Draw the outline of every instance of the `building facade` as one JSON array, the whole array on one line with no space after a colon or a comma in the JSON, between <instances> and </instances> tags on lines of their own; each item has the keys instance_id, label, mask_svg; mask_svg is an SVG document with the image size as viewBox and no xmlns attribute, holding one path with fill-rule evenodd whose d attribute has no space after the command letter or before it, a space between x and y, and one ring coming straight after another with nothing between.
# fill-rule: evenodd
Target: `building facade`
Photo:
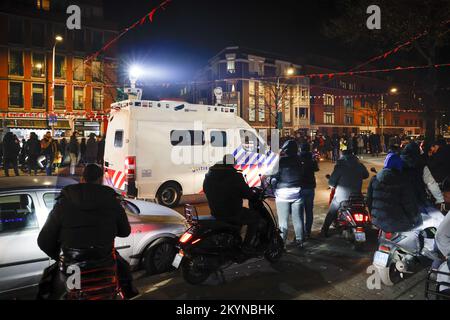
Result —
<instances>
[{"instance_id":1,"label":"building facade","mask_svg":"<svg viewBox=\"0 0 450 320\"><path fill-rule=\"evenodd\" d=\"M266 53L239 47L227 47L209 60L208 64L199 74L190 86L184 90L184 97L196 103L213 104L217 102L213 93L214 88L221 87L223 92L221 104L234 108L242 118L248 122L252 127L259 129L266 129L278 127L282 129L285 134L290 134L300 128L308 128L310 123L309 116L309 79L289 79L285 76L290 72L294 74L300 71L300 66L288 60Z\"/></svg>"},{"instance_id":2,"label":"building facade","mask_svg":"<svg viewBox=\"0 0 450 320\"><path fill-rule=\"evenodd\" d=\"M102 0L84 1L45 0L5 0L0 6L0 29L5 31L0 33L0 127L4 131L13 131L20 137L26 138L32 130L40 136L48 130L53 130L55 135L68 134L75 129L85 136L90 133L103 134L107 127L106 114L116 95L116 62L114 50L110 50L92 61L86 62L87 57L101 48L103 44L117 33L116 26L103 20ZM67 6L77 4L81 9L81 30L68 30L65 22L69 16L66 12ZM62 37L62 41L56 41L56 36ZM55 54L53 62L53 48L55 48Z\"/></svg>"},{"instance_id":3,"label":"building facade","mask_svg":"<svg viewBox=\"0 0 450 320\"><path fill-rule=\"evenodd\" d=\"M308 135L320 132L324 134L343 134L373 132L371 133L408 134L422 134L424 130L420 112L416 107L418 103L409 97L410 88L395 85L385 80L370 77L354 76L325 77L320 76L310 77L301 77L303 75L335 73L335 70L307 63L301 59L296 62L288 58L241 47L227 47L209 60L207 66L201 70L192 84L182 90L182 97L195 103L215 104L214 88L221 87L223 92L221 104L235 108L240 116L256 129L281 128L281 135L291 135L301 132ZM398 94L389 92L395 86Z\"/></svg>"}]
</instances>

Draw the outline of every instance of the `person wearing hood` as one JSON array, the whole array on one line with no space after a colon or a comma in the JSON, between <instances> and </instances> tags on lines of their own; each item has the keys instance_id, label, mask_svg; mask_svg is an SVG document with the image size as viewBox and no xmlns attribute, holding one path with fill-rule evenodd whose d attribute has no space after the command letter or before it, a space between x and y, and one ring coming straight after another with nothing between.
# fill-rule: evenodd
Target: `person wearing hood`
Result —
<instances>
[{"instance_id":1,"label":"person wearing hood","mask_svg":"<svg viewBox=\"0 0 450 320\"><path fill-rule=\"evenodd\" d=\"M128 272L127 262L120 257L114 247L114 241L116 237L128 237L132 231L126 214L118 194L112 188L102 185L103 177L103 169L94 163L86 166L81 179L81 183L67 186L63 188L38 237L37 242L40 249L57 262L61 252L65 258L72 256L71 252L78 251L80 256L89 254L84 252L95 252L96 260L109 259L115 256L118 269L120 286L126 290L131 290L129 280L131 276Z\"/></svg>"},{"instance_id":2,"label":"person wearing hood","mask_svg":"<svg viewBox=\"0 0 450 320\"><path fill-rule=\"evenodd\" d=\"M408 231L421 224L421 217L417 200L413 195L414 190L403 170L403 164L401 158L395 153L391 152L386 157L384 164L384 168L373 177L368 187L367 198L368 206L372 216L372 223L385 232L401 232Z\"/></svg>"},{"instance_id":3,"label":"person wearing hood","mask_svg":"<svg viewBox=\"0 0 450 320\"><path fill-rule=\"evenodd\" d=\"M446 179L449 180L450 178L450 147L444 139L439 139L434 142L431 145L430 151L430 155L428 161L429 168L436 182L442 184Z\"/></svg>"},{"instance_id":4,"label":"person wearing hood","mask_svg":"<svg viewBox=\"0 0 450 320\"><path fill-rule=\"evenodd\" d=\"M223 160L210 167L208 172L205 176L203 184L203 190L206 196L211 213L217 220L238 226L247 225L247 232L245 237L243 251L250 253L254 252L258 237L258 232L264 228L265 223L258 213L248 208L243 207L243 199L252 200L256 198L256 194L252 191L245 181L242 173L235 169L235 159L233 155L228 154L223 157Z\"/></svg>"},{"instance_id":5,"label":"person wearing hood","mask_svg":"<svg viewBox=\"0 0 450 320\"><path fill-rule=\"evenodd\" d=\"M17 140L12 132L7 132L4 137L2 146L3 150L3 165L6 178L9 176L9 168L12 167L16 176L19 176L18 165L18 157L20 150L20 145L18 140Z\"/></svg>"},{"instance_id":6,"label":"person wearing hood","mask_svg":"<svg viewBox=\"0 0 450 320\"><path fill-rule=\"evenodd\" d=\"M344 150L342 157L337 162L329 179L329 186L335 189L334 195L330 205L328 213L323 224L321 232L323 236L327 237L329 228L333 222L337 217L337 213L341 203L342 202L347 200L351 194L361 194L361 191L363 180L369 178L369 173L367 169L352 152L352 150Z\"/></svg>"},{"instance_id":7,"label":"person wearing hood","mask_svg":"<svg viewBox=\"0 0 450 320\"><path fill-rule=\"evenodd\" d=\"M292 243L299 247L303 247L304 237L304 227L303 216L301 211L303 203L300 195L302 174L302 162L298 153L298 145L293 139L285 142L281 150L285 154L281 156L278 165L278 170L273 176L276 183L275 196L279 227L282 233L283 242L286 242L288 234L288 226L289 218L291 215L295 233L295 241Z\"/></svg>"},{"instance_id":8,"label":"person wearing hood","mask_svg":"<svg viewBox=\"0 0 450 320\"><path fill-rule=\"evenodd\" d=\"M439 187L429 169L426 163L425 158L420 152L420 148L417 143L413 141L406 146L402 152L400 157L401 157L403 164L403 170L410 183L413 187L414 191L412 196L417 200L422 212L426 212L432 206L428 199L426 190L428 189L434 198L436 205L443 207L445 204L443 195Z\"/></svg>"},{"instance_id":9,"label":"person wearing hood","mask_svg":"<svg viewBox=\"0 0 450 320\"><path fill-rule=\"evenodd\" d=\"M88 164L93 163L97 163L98 149L98 143L96 139L96 135L94 133L90 133L88 141L87 139L86 149L86 153L85 158L86 156L86 161Z\"/></svg>"},{"instance_id":10,"label":"person wearing hood","mask_svg":"<svg viewBox=\"0 0 450 320\"><path fill-rule=\"evenodd\" d=\"M28 160L28 167L30 175L31 175L33 171L36 176L37 174L38 165L37 162L38 158L41 152L41 148L39 139L35 132L31 132L30 137L26 144L26 153L28 157L27 162Z\"/></svg>"}]
</instances>

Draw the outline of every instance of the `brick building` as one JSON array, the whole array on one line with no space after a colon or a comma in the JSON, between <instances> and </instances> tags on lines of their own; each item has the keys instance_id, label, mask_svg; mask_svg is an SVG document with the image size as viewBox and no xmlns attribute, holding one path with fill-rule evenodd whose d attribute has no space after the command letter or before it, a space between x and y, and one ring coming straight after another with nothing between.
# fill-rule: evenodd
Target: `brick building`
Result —
<instances>
[{"instance_id":1,"label":"brick building","mask_svg":"<svg viewBox=\"0 0 450 320\"><path fill-rule=\"evenodd\" d=\"M57 135L75 129L86 135L92 132L99 134L105 133L107 123L104 116L110 105L115 99L116 63L114 50L109 50L105 55L85 64L86 57L100 48L104 42L113 37L117 31L114 24L106 22L103 18L103 5L101 0L68 1L62 0L4 0L0 6L0 30L6 30L0 34L0 127L3 131L10 130L22 137L27 137L32 130L41 135L52 127ZM65 22L69 16L66 12L67 6L77 4L81 9L81 30L68 30ZM53 65L53 48L55 44L55 60ZM63 41L56 41L56 36L61 36ZM54 80L54 92L51 88ZM53 67L55 76L53 80Z\"/></svg>"},{"instance_id":2,"label":"brick building","mask_svg":"<svg viewBox=\"0 0 450 320\"><path fill-rule=\"evenodd\" d=\"M340 64L332 59L320 58L314 63L303 58L295 60L265 52L239 47L227 47L209 60L207 66L201 70L195 80L189 87L182 90L184 98L195 103L215 104L213 91L215 87L221 87L223 91L222 105L235 107L239 116L246 120L252 127L260 129L275 128L276 109L282 113L282 134L286 135L301 131L308 135L316 132L329 133L374 132L418 134L423 133L423 123L420 111L413 111L419 103L410 97L410 88L372 77L358 76L301 78L294 76L305 74L323 74L336 72L327 65ZM390 94L389 89L397 87L398 94ZM282 92L277 108L276 97ZM322 64L329 68L317 66ZM291 74L286 73L291 68ZM276 87L279 79L280 85Z\"/></svg>"}]
</instances>

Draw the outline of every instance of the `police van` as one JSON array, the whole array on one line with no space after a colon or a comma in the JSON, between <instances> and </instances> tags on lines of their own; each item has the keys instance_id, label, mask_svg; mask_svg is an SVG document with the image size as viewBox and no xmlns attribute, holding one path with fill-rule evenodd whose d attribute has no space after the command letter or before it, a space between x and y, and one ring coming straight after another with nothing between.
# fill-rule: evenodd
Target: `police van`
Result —
<instances>
[{"instance_id":1,"label":"police van","mask_svg":"<svg viewBox=\"0 0 450 320\"><path fill-rule=\"evenodd\" d=\"M124 195L141 199L155 200L160 204L170 207L177 206L182 195L201 194L204 177L209 167L221 160L225 154L233 154L236 159L236 168L241 170L250 186L257 186L260 182L260 174L262 175L277 162L277 154L271 151L264 138L264 134L260 135L247 123L238 116L235 108L217 105L200 105L168 100L154 101L134 99L112 103L105 143L105 155L104 159L106 184L122 191Z\"/></svg>"}]
</instances>

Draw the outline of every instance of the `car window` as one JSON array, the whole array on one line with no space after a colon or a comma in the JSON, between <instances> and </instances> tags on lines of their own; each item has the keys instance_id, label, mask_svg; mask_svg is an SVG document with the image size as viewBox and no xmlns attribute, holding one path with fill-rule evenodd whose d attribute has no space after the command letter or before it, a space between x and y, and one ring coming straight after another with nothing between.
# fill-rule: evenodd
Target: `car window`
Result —
<instances>
[{"instance_id":1,"label":"car window","mask_svg":"<svg viewBox=\"0 0 450 320\"><path fill-rule=\"evenodd\" d=\"M225 131L211 131L210 136L211 146L216 147L226 147L227 145L227 135Z\"/></svg>"},{"instance_id":2,"label":"car window","mask_svg":"<svg viewBox=\"0 0 450 320\"><path fill-rule=\"evenodd\" d=\"M264 151L265 147L261 141L252 131L242 129L240 132L241 143L244 150L248 152L255 152Z\"/></svg>"},{"instance_id":3,"label":"car window","mask_svg":"<svg viewBox=\"0 0 450 320\"><path fill-rule=\"evenodd\" d=\"M46 207L50 210L52 210L56 202L56 200L60 193L58 192L53 192L49 193L45 193L43 196L43 200L45 204Z\"/></svg>"},{"instance_id":4,"label":"car window","mask_svg":"<svg viewBox=\"0 0 450 320\"><path fill-rule=\"evenodd\" d=\"M12 195L0 196L0 235L4 233L21 231L31 229L38 228L38 225L36 217L35 208L33 201L30 195L26 194L18 194Z\"/></svg>"},{"instance_id":5,"label":"car window","mask_svg":"<svg viewBox=\"0 0 450 320\"><path fill-rule=\"evenodd\" d=\"M140 214L140 211L138 207L130 202L125 200L124 200L121 202L122 206L127 214L131 214L138 215Z\"/></svg>"},{"instance_id":6,"label":"car window","mask_svg":"<svg viewBox=\"0 0 450 320\"><path fill-rule=\"evenodd\" d=\"M205 143L205 139L204 132L200 130L172 130L170 133L170 137L172 146L193 146L204 145Z\"/></svg>"}]
</instances>

